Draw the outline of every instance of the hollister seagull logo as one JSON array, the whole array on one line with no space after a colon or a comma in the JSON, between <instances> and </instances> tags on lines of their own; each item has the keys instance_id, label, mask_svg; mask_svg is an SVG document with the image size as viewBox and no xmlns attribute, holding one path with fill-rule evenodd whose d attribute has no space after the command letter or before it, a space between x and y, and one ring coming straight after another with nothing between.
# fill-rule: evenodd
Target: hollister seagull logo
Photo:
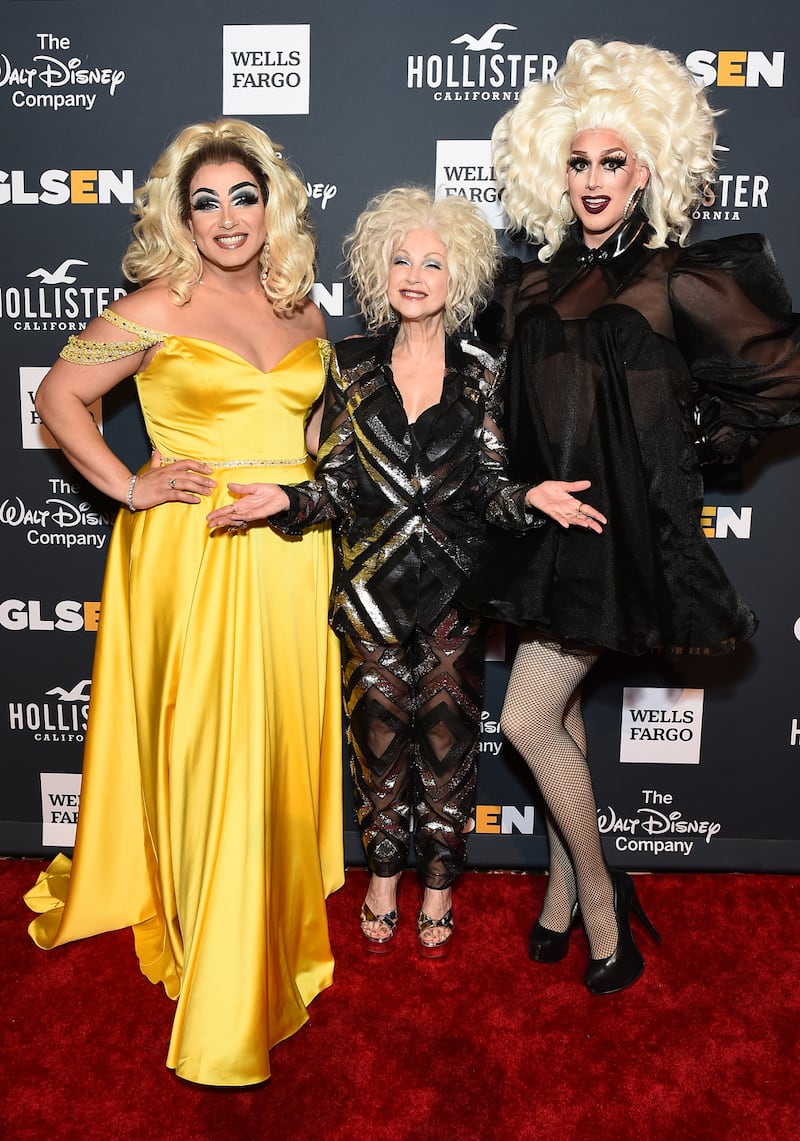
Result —
<instances>
[{"instance_id":1,"label":"hollister seagull logo","mask_svg":"<svg viewBox=\"0 0 800 1141\"><path fill-rule=\"evenodd\" d=\"M446 42L456 49L453 53L429 54L412 53L407 56L406 86L410 90L429 91L435 101L470 101L515 103L525 86L537 80L548 81L555 75L559 61L553 53L505 50L505 32L513 33L519 29L516 25L498 22L491 25L478 37L467 31Z\"/></svg>"},{"instance_id":2,"label":"hollister seagull logo","mask_svg":"<svg viewBox=\"0 0 800 1141\"><path fill-rule=\"evenodd\" d=\"M85 259L68 257L54 266L39 265L17 280L9 280L0 269L0 322L9 321L15 331L37 333L48 331L60 333L64 336L82 331L89 321L127 293L121 285L99 285L92 283L82 271L90 265Z\"/></svg>"},{"instance_id":3,"label":"hollister seagull logo","mask_svg":"<svg viewBox=\"0 0 800 1141\"><path fill-rule=\"evenodd\" d=\"M86 679L81 681L69 691L65 690L63 687L57 686L46 692L46 696L58 695L60 701L71 702L88 700L88 690L91 685L91 679Z\"/></svg>"},{"instance_id":4,"label":"hollister seagull logo","mask_svg":"<svg viewBox=\"0 0 800 1141\"><path fill-rule=\"evenodd\" d=\"M27 278L34 278L39 277L43 285L72 284L77 280L76 276L67 274L67 271L74 265L85 266L89 264L84 261L73 259L67 259L52 272L40 267L28 274Z\"/></svg>"},{"instance_id":5,"label":"hollister seagull logo","mask_svg":"<svg viewBox=\"0 0 800 1141\"><path fill-rule=\"evenodd\" d=\"M453 44L464 44L467 51L501 50L505 42L493 40L499 30L508 30L513 31L517 30L516 26L499 23L492 25L478 40L469 33L465 33L459 37L450 41Z\"/></svg>"}]
</instances>

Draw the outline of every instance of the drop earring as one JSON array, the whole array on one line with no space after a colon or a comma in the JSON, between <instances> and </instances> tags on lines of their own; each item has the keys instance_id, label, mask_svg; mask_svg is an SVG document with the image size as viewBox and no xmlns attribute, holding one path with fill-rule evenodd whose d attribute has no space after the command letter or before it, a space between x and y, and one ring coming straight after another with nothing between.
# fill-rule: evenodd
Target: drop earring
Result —
<instances>
[{"instance_id":1,"label":"drop earring","mask_svg":"<svg viewBox=\"0 0 800 1141\"><path fill-rule=\"evenodd\" d=\"M644 192L644 188L639 185L631 194L626 202L622 217L623 221L627 222L640 202Z\"/></svg>"},{"instance_id":2,"label":"drop earring","mask_svg":"<svg viewBox=\"0 0 800 1141\"><path fill-rule=\"evenodd\" d=\"M259 263L261 267L260 279L262 286L266 286L269 270L270 242L266 237L263 248L259 258Z\"/></svg>"}]
</instances>

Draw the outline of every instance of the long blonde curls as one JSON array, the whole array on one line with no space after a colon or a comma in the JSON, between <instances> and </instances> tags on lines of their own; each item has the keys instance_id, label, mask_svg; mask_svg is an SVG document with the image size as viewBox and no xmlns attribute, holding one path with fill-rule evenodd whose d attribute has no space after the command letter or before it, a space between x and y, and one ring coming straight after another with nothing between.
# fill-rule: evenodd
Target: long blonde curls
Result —
<instances>
[{"instance_id":1,"label":"long blonde curls","mask_svg":"<svg viewBox=\"0 0 800 1141\"><path fill-rule=\"evenodd\" d=\"M187 303L202 274L202 261L193 243L187 224L189 216L188 185L197 169L206 163L239 162L249 170L266 196L265 219L269 242L269 255L264 290L277 312L292 312L308 294L314 281L315 244L307 212L307 197L303 184L287 165L277 145L259 128L238 119L224 119L185 127L157 159L144 185L136 191L133 212L139 217L133 228L133 239L123 259L122 270L130 280L144 284L157 278L167 278L176 305Z\"/></svg>"},{"instance_id":2,"label":"long blonde curls","mask_svg":"<svg viewBox=\"0 0 800 1141\"><path fill-rule=\"evenodd\" d=\"M499 249L494 230L475 205L463 198L454 196L437 199L424 187L400 186L372 198L358 218L353 231L345 240L344 246L351 283L368 330L373 332L391 322L393 314L388 298L388 275L392 254L411 230L430 229L437 234L446 248L448 264L448 291L444 318L446 331L450 333L473 320L475 315L488 302L499 258Z\"/></svg>"},{"instance_id":3,"label":"long blonde curls","mask_svg":"<svg viewBox=\"0 0 800 1141\"><path fill-rule=\"evenodd\" d=\"M611 129L623 137L637 160L651 171L641 204L654 231L647 245L651 248L663 247L670 238L684 245L691 226L691 211L715 175L715 114L687 68L671 53L648 46L617 42L601 44L582 38L571 45L564 64L550 83L527 86L515 107L498 121L492 135L495 171L503 193L502 200L513 228L524 230L532 241L545 243L538 257L547 262L561 245L573 215L566 196L562 200L571 141L583 129Z\"/></svg>"}]
</instances>

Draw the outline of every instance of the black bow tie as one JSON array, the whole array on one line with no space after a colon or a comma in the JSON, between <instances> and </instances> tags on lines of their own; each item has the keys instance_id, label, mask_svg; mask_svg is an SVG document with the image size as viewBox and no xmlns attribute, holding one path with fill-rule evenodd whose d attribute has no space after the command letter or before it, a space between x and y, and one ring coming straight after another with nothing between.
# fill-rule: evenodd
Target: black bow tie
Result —
<instances>
[{"instance_id":1,"label":"black bow tie","mask_svg":"<svg viewBox=\"0 0 800 1141\"><path fill-rule=\"evenodd\" d=\"M607 261L611 255L607 249L602 248L596 249L589 249L579 254L576 258L576 264L581 268L592 268L597 264Z\"/></svg>"}]
</instances>

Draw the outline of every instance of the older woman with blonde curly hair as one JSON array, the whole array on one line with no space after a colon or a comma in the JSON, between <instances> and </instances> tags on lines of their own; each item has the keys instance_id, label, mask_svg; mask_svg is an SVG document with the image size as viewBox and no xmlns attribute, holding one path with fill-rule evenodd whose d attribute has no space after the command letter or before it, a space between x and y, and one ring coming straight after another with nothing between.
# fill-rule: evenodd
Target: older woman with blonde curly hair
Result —
<instances>
[{"instance_id":1,"label":"older woman with blonde curly hair","mask_svg":"<svg viewBox=\"0 0 800 1141\"><path fill-rule=\"evenodd\" d=\"M240 518L269 518L285 532L298 533L323 519L336 520L331 624L341 637L349 748L358 822L371 876L360 918L365 949L380 953L394 947L398 882L408 857L411 829L423 896L417 923L419 953L438 958L449 951L453 929L452 888L463 867L476 790L476 753L482 703L483 647L479 622L462 614L453 597L469 576L484 545L488 522L519 531L543 524L546 513L582 528L600 530L604 516L597 510L578 515L573 493L588 489L588 481L546 482L535 488L510 482L505 472L503 440L499 430L501 356L469 335L471 323L490 292L499 254L494 231L475 206L458 197L437 199L420 187L399 187L371 200L346 242L353 285L369 334L337 344L332 362L315 480L294 486L231 485ZM208 516L212 528L228 522L223 508Z\"/></svg>"},{"instance_id":2,"label":"older woman with blonde curly hair","mask_svg":"<svg viewBox=\"0 0 800 1141\"><path fill-rule=\"evenodd\" d=\"M329 528L318 528L301 542L289 542L269 528L251 528L232 511L224 535L210 535L200 506L227 503L226 478L305 480L313 473L328 353L323 317L309 299L315 257L303 185L269 137L249 123L227 119L186 127L158 160L136 199L134 237L122 264L139 287L70 341L40 387L36 406L71 462L86 479L122 505L109 550L94 674L74 864L60 857L27 900L44 914L32 924L33 938L46 948L114 928L132 925L143 972L178 1002L166 1064L187 1080L215 1086L253 1084L269 1077L269 1048L305 1023L309 1001L333 979L324 897L343 881L341 822L341 729L338 644L325 622L333 561ZM111 451L91 419L89 404L134 372L153 457L136 473Z\"/></svg>"},{"instance_id":3,"label":"older woman with blonde curly hair","mask_svg":"<svg viewBox=\"0 0 800 1141\"><path fill-rule=\"evenodd\" d=\"M529 764L545 799L551 868L544 903L530 936L529 955L537 962L556 962L566 955L571 928L580 912L591 950L584 981L592 994L608 994L635 983L645 966L629 925L632 910L655 936L628 875L605 865L580 704L581 682L606 648L627 653L714 654L731 650L755 631L755 618L730 583L701 530L701 459L732 461L751 450L770 428L798 421L798 359L789 301L765 239L755 234L686 246L693 208L714 176L715 119L704 92L675 56L649 46L577 40L551 83L531 85L494 129L494 162L511 226L534 242L532 261L507 260L487 335L508 343L507 438L514 479L589 477L592 490L577 511L599 508L609 519L601 536L546 526L512 544L500 542L460 598L473 611L518 625L523 631L501 715L504 732Z\"/></svg>"}]
</instances>

